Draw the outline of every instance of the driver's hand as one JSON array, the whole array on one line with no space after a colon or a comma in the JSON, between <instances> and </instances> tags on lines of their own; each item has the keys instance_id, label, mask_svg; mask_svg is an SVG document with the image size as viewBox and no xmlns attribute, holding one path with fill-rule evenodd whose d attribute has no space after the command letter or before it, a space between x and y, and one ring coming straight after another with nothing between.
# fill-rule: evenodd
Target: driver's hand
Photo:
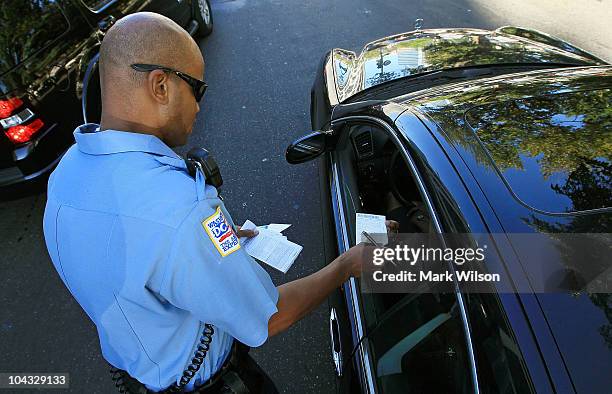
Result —
<instances>
[{"instance_id":1,"label":"driver's hand","mask_svg":"<svg viewBox=\"0 0 612 394\"><path fill-rule=\"evenodd\" d=\"M393 220L386 220L385 223L387 230L388 233L398 233L399 231L400 226L398 222Z\"/></svg>"},{"instance_id":2,"label":"driver's hand","mask_svg":"<svg viewBox=\"0 0 612 394\"><path fill-rule=\"evenodd\" d=\"M240 238L244 237L251 238L259 234L259 232L257 229L249 230L243 230L242 231L241 226L236 226L236 232L238 237Z\"/></svg>"}]
</instances>

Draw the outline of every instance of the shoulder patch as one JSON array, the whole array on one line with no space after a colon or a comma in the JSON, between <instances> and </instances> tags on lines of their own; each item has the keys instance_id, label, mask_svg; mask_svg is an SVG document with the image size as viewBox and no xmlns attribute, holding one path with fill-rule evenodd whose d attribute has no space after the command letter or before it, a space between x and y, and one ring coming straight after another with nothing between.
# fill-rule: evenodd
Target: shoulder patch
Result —
<instances>
[{"instance_id":1,"label":"shoulder patch","mask_svg":"<svg viewBox=\"0 0 612 394\"><path fill-rule=\"evenodd\" d=\"M224 257L240 249L240 246L238 238L219 207L217 207L216 212L203 221L202 224L207 234L220 254Z\"/></svg>"}]
</instances>

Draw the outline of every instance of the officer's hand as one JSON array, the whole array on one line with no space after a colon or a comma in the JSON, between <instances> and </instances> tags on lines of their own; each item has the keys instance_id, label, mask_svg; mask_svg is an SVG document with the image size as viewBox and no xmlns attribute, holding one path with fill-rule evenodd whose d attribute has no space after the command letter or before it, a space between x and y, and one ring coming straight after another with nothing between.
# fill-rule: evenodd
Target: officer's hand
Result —
<instances>
[{"instance_id":1,"label":"officer's hand","mask_svg":"<svg viewBox=\"0 0 612 394\"><path fill-rule=\"evenodd\" d=\"M257 229L249 230L242 230L240 226L236 226L236 229L237 235L239 238L244 237L250 238L255 236L259 234L259 232Z\"/></svg>"},{"instance_id":2,"label":"officer's hand","mask_svg":"<svg viewBox=\"0 0 612 394\"><path fill-rule=\"evenodd\" d=\"M337 258L338 263L342 265L344 271L347 275L347 280L349 276L360 277L363 271L371 270L373 266L372 261L373 252L375 248L372 244L361 243L355 246L354 246Z\"/></svg>"}]
</instances>

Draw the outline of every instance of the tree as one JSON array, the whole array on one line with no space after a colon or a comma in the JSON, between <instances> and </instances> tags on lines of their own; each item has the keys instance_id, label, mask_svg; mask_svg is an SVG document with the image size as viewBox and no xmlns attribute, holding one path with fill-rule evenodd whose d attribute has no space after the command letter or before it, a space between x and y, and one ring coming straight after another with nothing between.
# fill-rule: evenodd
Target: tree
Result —
<instances>
[{"instance_id":1,"label":"tree","mask_svg":"<svg viewBox=\"0 0 612 394\"><path fill-rule=\"evenodd\" d=\"M4 72L20 64L33 54L61 35L67 29L67 24L61 11L54 0L1 0L0 5L0 72ZM22 85L24 81L16 80L19 76L13 76L13 82Z\"/></svg>"}]
</instances>

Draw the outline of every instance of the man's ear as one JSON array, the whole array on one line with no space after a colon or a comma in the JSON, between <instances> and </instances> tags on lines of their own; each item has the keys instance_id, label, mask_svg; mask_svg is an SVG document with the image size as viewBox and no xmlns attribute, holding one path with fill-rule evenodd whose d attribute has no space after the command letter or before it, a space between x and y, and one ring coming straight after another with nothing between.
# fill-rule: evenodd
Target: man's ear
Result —
<instances>
[{"instance_id":1,"label":"man's ear","mask_svg":"<svg viewBox=\"0 0 612 394\"><path fill-rule=\"evenodd\" d=\"M169 100L169 75L165 72L161 70L152 70L148 75L147 81L148 89L154 99L161 104L167 104Z\"/></svg>"}]
</instances>

